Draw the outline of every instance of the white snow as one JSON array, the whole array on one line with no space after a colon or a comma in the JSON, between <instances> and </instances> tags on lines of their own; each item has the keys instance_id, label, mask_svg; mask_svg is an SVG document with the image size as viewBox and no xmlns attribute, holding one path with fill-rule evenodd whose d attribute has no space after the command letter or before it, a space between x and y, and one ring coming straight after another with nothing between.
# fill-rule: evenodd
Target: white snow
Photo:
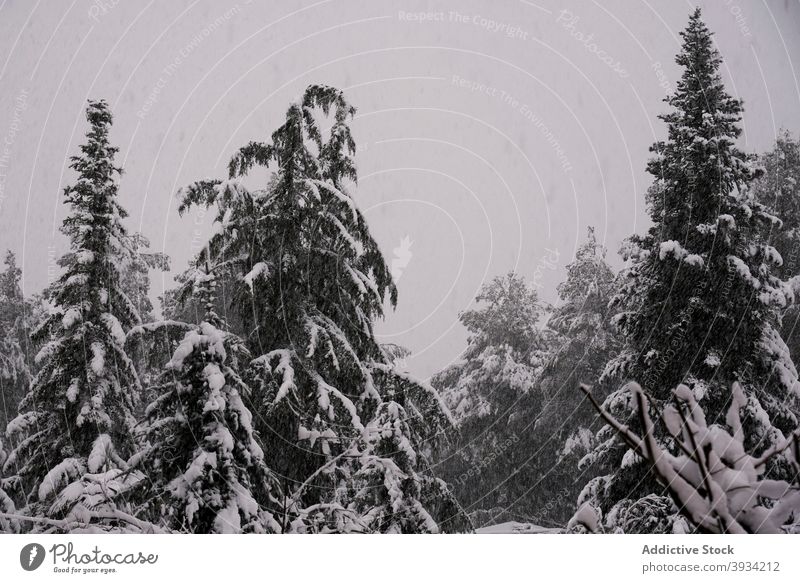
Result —
<instances>
[{"instance_id":1,"label":"white snow","mask_svg":"<svg viewBox=\"0 0 800 583\"><path fill-rule=\"evenodd\" d=\"M120 323L114 315L110 313L104 313L100 316L102 321L112 335L112 337L118 346L124 346L126 336Z\"/></svg>"},{"instance_id":2,"label":"white snow","mask_svg":"<svg viewBox=\"0 0 800 583\"><path fill-rule=\"evenodd\" d=\"M600 532L600 519L596 510L590 503L585 503L580 506L568 523L567 528L568 530L578 525L583 525L589 532Z\"/></svg>"},{"instance_id":3,"label":"white snow","mask_svg":"<svg viewBox=\"0 0 800 583\"><path fill-rule=\"evenodd\" d=\"M225 386L226 382L224 375L216 364L208 363L203 370L203 376L212 391L219 391Z\"/></svg>"},{"instance_id":4,"label":"white snow","mask_svg":"<svg viewBox=\"0 0 800 583\"><path fill-rule=\"evenodd\" d=\"M689 254L684 258L684 262L689 265L696 267L704 267L704 262L703 258L699 255L695 254Z\"/></svg>"},{"instance_id":5,"label":"white snow","mask_svg":"<svg viewBox=\"0 0 800 583\"><path fill-rule=\"evenodd\" d=\"M80 264L88 264L93 262L95 258L95 253L89 250L84 249L75 253L76 261Z\"/></svg>"},{"instance_id":6,"label":"white snow","mask_svg":"<svg viewBox=\"0 0 800 583\"><path fill-rule=\"evenodd\" d=\"M678 241L670 240L661 243L659 247L659 259L663 261L669 254L679 260L682 259L688 255L688 253Z\"/></svg>"},{"instance_id":7,"label":"white snow","mask_svg":"<svg viewBox=\"0 0 800 583\"><path fill-rule=\"evenodd\" d=\"M743 279L751 285L755 289L760 289L762 283L752 275L749 267L745 264L743 260L738 257L733 255L729 255L728 258L729 263Z\"/></svg>"},{"instance_id":8,"label":"white snow","mask_svg":"<svg viewBox=\"0 0 800 583\"><path fill-rule=\"evenodd\" d=\"M205 366L203 373L203 377L207 383L210 389L210 393L204 405L203 412L206 413L212 411L223 411L226 405L225 398L220 392L226 383L225 377L216 364L210 363Z\"/></svg>"},{"instance_id":9,"label":"white snow","mask_svg":"<svg viewBox=\"0 0 800 583\"><path fill-rule=\"evenodd\" d=\"M52 468L45 476L38 490L38 496L40 501L44 501L56 492L65 486L70 482L77 479L84 473L85 469L82 462L75 458L67 458Z\"/></svg>"},{"instance_id":10,"label":"white snow","mask_svg":"<svg viewBox=\"0 0 800 583\"><path fill-rule=\"evenodd\" d=\"M73 378L66 392L66 396L69 402L75 402L79 393L80 387L80 378Z\"/></svg>"},{"instance_id":11,"label":"white snow","mask_svg":"<svg viewBox=\"0 0 800 583\"><path fill-rule=\"evenodd\" d=\"M563 532L563 529L557 528L551 528L529 523L523 523L512 521L478 528L474 531L478 534L558 534Z\"/></svg>"},{"instance_id":12,"label":"white snow","mask_svg":"<svg viewBox=\"0 0 800 583\"><path fill-rule=\"evenodd\" d=\"M221 510L214 519L214 528L215 532L223 534L236 534L241 532L241 525L239 509L234 500L231 500L226 507Z\"/></svg>"},{"instance_id":13,"label":"white snow","mask_svg":"<svg viewBox=\"0 0 800 583\"><path fill-rule=\"evenodd\" d=\"M263 262L258 262L253 267L244 277L244 281L248 286L252 294L254 282L257 278L267 278L269 274L269 268L267 264Z\"/></svg>"},{"instance_id":14,"label":"white snow","mask_svg":"<svg viewBox=\"0 0 800 583\"><path fill-rule=\"evenodd\" d=\"M69 308L64 314L62 318L62 325L64 329L69 329L82 320L82 314L80 310L76 308Z\"/></svg>"},{"instance_id":15,"label":"white snow","mask_svg":"<svg viewBox=\"0 0 800 583\"><path fill-rule=\"evenodd\" d=\"M279 403L290 391L297 388L294 382L294 370L291 363L293 352L289 350L281 349L269 353L262 359L269 365L274 358L278 357L278 363L275 367L269 369L277 375L282 375L282 381L273 403Z\"/></svg>"},{"instance_id":16,"label":"white snow","mask_svg":"<svg viewBox=\"0 0 800 583\"><path fill-rule=\"evenodd\" d=\"M88 470L93 473L98 473L102 470L110 456L110 451L113 447L109 435L105 434L100 434L95 440L90 454L87 461L88 465Z\"/></svg>"},{"instance_id":17,"label":"white snow","mask_svg":"<svg viewBox=\"0 0 800 583\"><path fill-rule=\"evenodd\" d=\"M91 368L95 375L102 376L105 372L105 348L100 342L93 342L91 345L92 359L90 363Z\"/></svg>"}]
</instances>

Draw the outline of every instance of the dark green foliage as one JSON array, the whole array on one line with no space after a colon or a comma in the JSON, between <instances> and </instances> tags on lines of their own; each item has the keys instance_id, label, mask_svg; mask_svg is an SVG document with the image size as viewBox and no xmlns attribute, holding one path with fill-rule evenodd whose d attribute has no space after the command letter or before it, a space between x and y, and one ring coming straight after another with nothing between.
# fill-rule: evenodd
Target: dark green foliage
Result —
<instances>
[{"instance_id":1,"label":"dark green foliage","mask_svg":"<svg viewBox=\"0 0 800 583\"><path fill-rule=\"evenodd\" d=\"M46 502L70 481L76 479L75 468L83 467L99 436L106 434L121 456L133 454L134 403L139 387L137 375L123 348L125 330L139 323L138 312L121 288L118 255L128 239L120 220L127 215L117 202L117 177L121 170L113 164L117 149L109 145L108 134L112 119L105 102L90 102L86 114L90 129L80 155L72 157L71 167L78 175L77 181L63 191L70 211L61 228L70 241L70 253L61 264L66 268L51 298L54 308L34 335L34 340L45 344L36 358L39 370L29 392L20 405L21 415L9 425L9 435L16 445L5 464L6 474L13 473L14 489L30 503ZM65 470L47 478L46 487L42 488L47 473L58 468ZM69 505L59 503L59 508L67 509Z\"/></svg>"},{"instance_id":2,"label":"dark green foliage","mask_svg":"<svg viewBox=\"0 0 800 583\"><path fill-rule=\"evenodd\" d=\"M425 444L427 435L438 435L448 424L446 412L430 388L408 378L400 384L387 356L374 337L374 319L382 317L385 302L395 305L398 294L387 265L360 211L346 189L356 180L355 147L348 124L355 111L335 88L313 85L287 110L286 119L266 143L253 142L238 151L230 162L230 180L199 181L182 190L181 213L193 205L216 206L220 228L199 255L198 262L210 262L225 285L231 311L243 326L247 345L255 357L246 379L255 389L252 406L270 467L280 476L287 500L281 523L282 530L324 530L365 527L353 522L355 481L362 481L361 467L350 458L370 457L374 443L364 435L376 415L393 401L406 413L407 438L414 448ZM266 166L273 172L264 190L248 190L238 179L256 166ZM425 468L422 451L406 472ZM328 132L323 131L317 118L322 116L332 123ZM423 433L415 432L416 416L425 420ZM371 522L367 529L379 528L382 523ZM407 496L421 496L421 491L408 491ZM403 523L413 530L412 519Z\"/></svg>"},{"instance_id":3,"label":"dark green foliage","mask_svg":"<svg viewBox=\"0 0 800 583\"><path fill-rule=\"evenodd\" d=\"M713 45L712 37L696 9L682 35L683 43L676 61L684 69L674 94L667 99L672 110L660 118L667 124L667 140L655 144L648 171L656 179L648 194L648 207L653 225L645 235L631 237L624 257L629 260L615 304L620 311L615 320L625 338L625 349L608 365L604 379L618 383L628 378L639 381L657 410L678 383L689 385L709 418L724 417L733 381L741 382L748 404L742 409L748 450L761 451L781 438L780 433L797 427L797 373L775 328L778 312L791 302L791 291L774 273L781 260L762 234L781 223L753 195L750 184L755 174L746 156L733 144L740 134L741 103L726 93L718 71L722 60ZM634 480L625 477L637 464L626 464L619 470L620 448L613 435L601 429L598 448L612 477L597 502L607 511L623 497L635 499L654 492L644 475ZM630 400L623 390L610 395L605 403L627 422L630 418ZM613 481L625 482L625 488L616 488Z\"/></svg>"},{"instance_id":4,"label":"dark green foliage","mask_svg":"<svg viewBox=\"0 0 800 583\"><path fill-rule=\"evenodd\" d=\"M8 251L5 260L5 269L0 275L0 436L2 436L9 421L16 417L18 405L27 392L32 378L33 365L32 348L29 338L34 315L32 302L24 298L20 287L21 269L17 267L15 255Z\"/></svg>"}]
</instances>

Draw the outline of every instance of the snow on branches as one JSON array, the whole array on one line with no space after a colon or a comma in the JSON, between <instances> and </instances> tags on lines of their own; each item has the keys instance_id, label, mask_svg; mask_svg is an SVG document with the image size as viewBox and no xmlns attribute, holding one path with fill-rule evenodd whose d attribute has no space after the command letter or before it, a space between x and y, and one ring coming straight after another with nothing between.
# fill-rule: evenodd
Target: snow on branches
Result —
<instances>
[{"instance_id":1,"label":"snow on branches","mask_svg":"<svg viewBox=\"0 0 800 583\"><path fill-rule=\"evenodd\" d=\"M234 369L226 345L229 336L205 320L197 329L188 331L170 359L155 391L158 395L145 411L147 421L143 433L148 444L136 462L146 472L149 480L139 489L145 499L143 511L154 523L162 523L174 530L205 533L274 532L279 528L266 508L275 481L266 466L262 449L256 440L251 413L241 398L250 391Z\"/></svg>"},{"instance_id":2,"label":"snow on branches","mask_svg":"<svg viewBox=\"0 0 800 583\"><path fill-rule=\"evenodd\" d=\"M738 383L733 384L729 406L723 424L708 424L704 412L690 389L681 383L673 392L673 402L665 406L658 417L669 435L670 444L657 437L648 400L640 386L632 381L626 387L635 403L641 436L619 421L595 400L587 386L581 387L600 415L629 448L649 465L659 482L669 494L677 510L688 521L691 530L709 533L772 533L795 532L800 524L800 430L782 439L757 456L746 451L742 420L746 409L753 406ZM793 480L775 480L767 475L768 464L774 462L788 465ZM582 505L580 515L575 521L587 524L598 522L581 519L598 509L588 510Z\"/></svg>"}]
</instances>

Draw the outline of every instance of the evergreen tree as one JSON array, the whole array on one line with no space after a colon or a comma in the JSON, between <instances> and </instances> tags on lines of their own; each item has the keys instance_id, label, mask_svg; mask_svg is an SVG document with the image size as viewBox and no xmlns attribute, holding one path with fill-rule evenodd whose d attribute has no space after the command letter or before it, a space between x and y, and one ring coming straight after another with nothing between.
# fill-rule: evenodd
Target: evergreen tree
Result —
<instances>
[{"instance_id":1,"label":"evergreen tree","mask_svg":"<svg viewBox=\"0 0 800 583\"><path fill-rule=\"evenodd\" d=\"M307 508L331 511L330 520L336 522L349 506L338 494L348 490L353 474L353 460L344 463L344 456L360 456L353 444L363 443L365 429L387 399L376 377L395 375L373 332L374 319L382 316L386 299L394 306L397 294L389 269L363 217L346 188L356 180L355 145L347 122L356 112L335 88L313 85L288 110L285 123L273 133L268 143L252 142L239 150L230 163L230 179L197 182L183 191L182 213L193 205L216 205L218 230L198 259L211 262L224 280L231 283L231 302L241 321L250 323L245 339L255 358L251 372L258 395L259 426L270 466L282 477L287 500L280 528L304 528L293 519L308 516ZM406 414L423 417L434 434L447 425L446 410L429 386L411 382L403 384ZM237 180L256 166L265 166L273 171L265 190L250 191ZM317 119L325 116L332 124L325 135ZM424 446L422 435L407 437L414 446ZM418 463L424 468L423 453L418 451Z\"/></svg>"},{"instance_id":2,"label":"evergreen tree","mask_svg":"<svg viewBox=\"0 0 800 583\"><path fill-rule=\"evenodd\" d=\"M23 297L20 285L22 271L16 264L15 254L8 250L5 260L5 270L0 275L0 435L4 434L8 422L17 416L19 403L28 391L32 376L33 365L29 340L33 313L32 307Z\"/></svg>"},{"instance_id":3,"label":"evergreen tree","mask_svg":"<svg viewBox=\"0 0 800 583\"><path fill-rule=\"evenodd\" d=\"M532 430L532 420L541 412L544 400L536 385L547 359L548 339L536 326L544 311L535 292L519 274L511 272L484 285L476 298L477 307L460 314L460 320L471 334L463 358L434 377L433 384L440 389L456 420L457 427L436 463L439 474L454 487L457 496L473 513L477 524L520 518L519 508L510 502L519 502L511 493L509 484L514 481L531 483L530 478L537 468L530 451L520 445L528 437L521 432Z\"/></svg>"},{"instance_id":4,"label":"evergreen tree","mask_svg":"<svg viewBox=\"0 0 800 583\"><path fill-rule=\"evenodd\" d=\"M763 173L755 182L754 187L755 197L782 221L781 227L771 226L767 235L781 256L782 264L776 267L775 272L782 280L790 282L797 298L800 291L800 282L796 279L800 272L800 140L794 139L788 131L784 131L779 136L773 149L760 157ZM782 337L787 344L794 362L800 360L800 311L796 303L788 307L782 319L780 329Z\"/></svg>"},{"instance_id":5,"label":"evergreen tree","mask_svg":"<svg viewBox=\"0 0 800 583\"><path fill-rule=\"evenodd\" d=\"M123 460L134 451L132 432L135 421L132 408L140 385L131 362L124 350L125 330L140 322L136 309L122 290L116 257L128 238L121 221L127 215L117 201L117 178L121 171L113 162L117 149L109 144L108 134L113 119L105 101L89 102L86 113L90 128L80 154L71 158L71 167L79 176L74 185L65 188L64 195L70 210L61 230L70 239L71 250L62 263L65 269L52 296L53 309L34 336L45 344L36 357L39 370L19 409L23 412L8 426L8 434L16 443L5 464L6 472L13 472L12 482L32 515L62 518L82 524L111 517L110 529L119 517L112 498L125 489L125 482L136 477Z\"/></svg>"},{"instance_id":6,"label":"evergreen tree","mask_svg":"<svg viewBox=\"0 0 800 583\"><path fill-rule=\"evenodd\" d=\"M400 389L394 397L398 400L386 399L380 404L371 421L366 425L361 442L356 445L360 456L351 481L353 494L348 497L354 514L359 517L359 525L367 532L396 533L418 533L463 532L472 528L443 480L432 476L424 458L416 451L427 444L411 441L408 436L418 435L421 429L428 440L437 439L436 435L424 427L412 428L414 414L401 405L405 389ZM400 384L417 382L409 379L401 379ZM419 418L418 423L424 426L428 420Z\"/></svg>"},{"instance_id":7,"label":"evergreen tree","mask_svg":"<svg viewBox=\"0 0 800 583\"><path fill-rule=\"evenodd\" d=\"M545 372L551 387L548 392L553 391L556 409L551 416L556 417L567 412L576 414L581 398L566 387L582 382L596 384L606 364L619 348L615 329L611 323L613 312L608 306L616 287L615 275L605 259L606 249L597 242L593 228L589 227L586 242L578 248L574 260L566 267L567 277L557 288L560 302L548 321L548 327L557 334L557 352L548 364Z\"/></svg>"},{"instance_id":8,"label":"evergreen tree","mask_svg":"<svg viewBox=\"0 0 800 583\"><path fill-rule=\"evenodd\" d=\"M689 386L709 419L724 417L734 381L740 382L747 402L741 409L748 451L760 452L782 439L781 434L797 427L797 372L776 329L776 311L786 307L792 292L772 271L780 262L779 253L762 239L766 226L779 223L754 196L749 186L754 173L745 155L733 144L740 133L741 103L726 92L718 72L721 60L698 8L690 18L676 62L684 69L674 94L667 99L672 111L661 116L667 127L667 140L655 144L648 171L656 179L647 199L653 225L644 237L632 236L627 254L629 262L618 300L622 308L615 319L626 339L625 349L607 366L606 375L614 379L630 378L640 383L655 408L660 408L679 382ZM610 473L591 482L581 500L591 500L620 521L624 507L639 498L664 491L647 472L647 467L615 438L613 432L603 428L598 436L605 469ZM630 418L633 407L629 390L623 388L609 396L605 405L615 416Z\"/></svg>"},{"instance_id":9,"label":"evergreen tree","mask_svg":"<svg viewBox=\"0 0 800 583\"><path fill-rule=\"evenodd\" d=\"M204 321L186 334L167 365L155 392L158 396L146 409L146 439L149 445L140 456L141 465L148 477L148 482L142 482L143 512L152 522L164 524L173 530L198 533L275 532L279 527L265 507L274 502L274 479L266 467L263 451L256 441L250 412L242 400L250 391L236 371L244 349L237 338L224 332L224 321L214 312L215 276L208 270L195 269L194 292L206 309Z\"/></svg>"},{"instance_id":10,"label":"evergreen tree","mask_svg":"<svg viewBox=\"0 0 800 583\"><path fill-rule=\"evenodd\" d=\"M573 260L566 268L566 278L558 287L559 303L553 310L546 324L552 335L549 343L552 347L536 386L541 395L536 409L527 410L519 408L508 428L520 437L519 449L529 455L524 470L511 475L505 487L509 497L509 504L537 524L565 524L574 508L573 502L586 480L586 467L580 459L593 448L593 434L600 427L593 410L578 389L580 383L594 384L596 392L607 394L611 388L598 382L605 365L619 349L619 340L611 321L613 313L608 304L615 290L615 276L605 259L606 249L596 241L594 230L590 226L586 242L579 247Z\"/></svg>"}]
</instances>

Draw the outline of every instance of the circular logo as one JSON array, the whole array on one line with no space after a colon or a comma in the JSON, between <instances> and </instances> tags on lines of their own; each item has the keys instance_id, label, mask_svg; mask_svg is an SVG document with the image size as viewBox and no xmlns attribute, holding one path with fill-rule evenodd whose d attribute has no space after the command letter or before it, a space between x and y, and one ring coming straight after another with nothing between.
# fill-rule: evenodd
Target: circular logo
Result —
<instances>
[{"instance_id":1,"label":"circular logo","mask_svg":"<svg viewBox=\"0 0 800 583\"><path fill-rule=\"evenodd\" d=\"M20 553L20 563L23 569L27 571L33 571L40 567L45 558L45 550L43 546L37 543L30 543L23 547Z\"/></svg>"}]
</instances>

